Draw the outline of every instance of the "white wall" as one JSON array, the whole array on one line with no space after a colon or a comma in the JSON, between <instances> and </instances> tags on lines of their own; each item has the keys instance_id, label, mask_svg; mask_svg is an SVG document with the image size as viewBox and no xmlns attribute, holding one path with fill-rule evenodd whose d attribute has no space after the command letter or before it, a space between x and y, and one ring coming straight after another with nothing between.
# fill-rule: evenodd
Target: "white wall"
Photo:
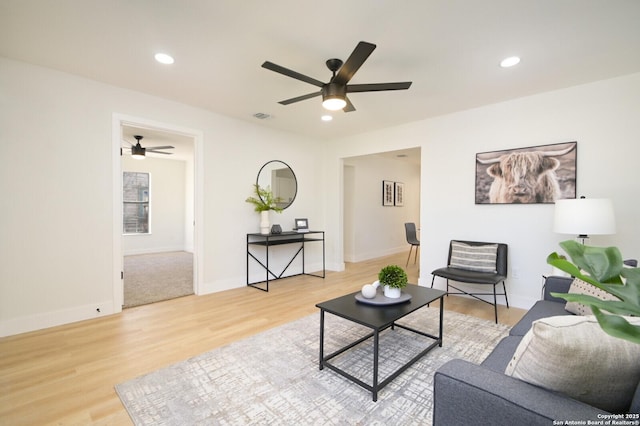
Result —
<instances>
[{"instance_id":1,"label":"white wall","mask_svg":"<svg viewBox=\"0 0 640 426\"><path fill-rule=\"evenodd\" d=\"M474 205L475 153L480 152L578 140L577 193L592 198L612 198L615 207L618 230L616 235L591 237L591 245L617 245L626 258L640 258L640 229L638 225L640 205L636 198L640 192L640 173L637 166L640 146L640 73L628 76L546 93L360 135L331 142L326 150L328 186L326 211L328 229L342 230L342 195L332 195L342 187L341 158L416 146L422 147L421 214L421 244L420 285L430 285L431 279L429 272L446 262L448 242L454 238L509 243L510 276L507 283L510 302L516 306L528 308L540 295L543 274L548 274L551 269L546 263L546 255L559 249L557 243L573 236L554 234L552 230L553 205ZM341 247L332 245L330 254L338 264L342 258Z\"/></svg>"},{"instance_id":2,"label":"white wall","mask_svg":"<svg viewBox=\"0 0 640 426\"><path fill-rule=\"evenodd\" d=\"M420 204L420 167L401 160L396 160L381 156L371 155L370 156L352 157L344 160L345 172L345 204L350 203L345 209L345 224L344 229L345 241L344 260L348 262L356 262L388 255L408 250L404 227L404 222L414 222L419 228ZM382 180L404 183L404 207L382 206Z\"/></svg>"},{"instance_id":3,"label":"white wall","mask_svg":"<svg viewBox=\"0 0 640 426\"><path fill-rule=\"evenodd\" d=\"M295 203L280 216L280 223L292 223L296 216L308 217L315 228L324 228L321 199L315 196L321 193L322 165L316 160L322 153L319 141L254 125L181 104L0 57L0 193L4 202L0 214L0 336L71 322L120 311L114 304L114 240L114 191L113 114L122 114L201 131L204 136L202 158L204 179L202 199L204 223L197 224L203 248L198 264L202 268L200 294L246 285L245 233L258 231L259 217L244 200L250 194L258 171L265 162L276 158L289 164L296 174L300 187Z\"/></svg>"},{"instance_id":4,"label":"white wall","mask_svg":"<svg viewBox=\"0 0 640 426\"><path fill-rule=\"evenodd\" d=\"M334 141L321 141L276 131L192 107L0 57L0 192L3 202L0 212L0 336L89 318L118 311L114 303L114 232L114 162L112 126L114 112L200 131L204 136L201 161L204 178L202 198L204 222L196 225L203 248L198 264L202 269L201 294L246 285L245 233L258 231L259 217L246 202L259 167L271 159L283 160L294 169L300 188L294 205L272 221L288 226L297 217L308 217L313 227L327 231L327 269L343 269L343 158L414 147L422 147L421 184L421 285L430 284L429 272L445 262L447 244L451 237L508 242L511 266L508 290L513 304L526 307L540 296L541 274L548 273L545 257L566 237L551 232L552 205L474 205L474 161L476 152L578 140L578 195L612 198L616 209L618 234L592 238L593 245L617 244L626 257L640 258L640 234L636 219L640 217L638 157L640 145L640 74L574 87Z\"/></svg>"},{"instance_id":5,"label":"white wall","mask_svg":"<svg viewBox=\"0 0 640 426\"><path fill-rule=\"evenodd\" d=\"M123 239L123 254L127 255L158 252L187 250L186 231L186 224L187 218L185 201L187 200L186 165L186 161L161 159L148 156L143 160L133 159L129 156L123 156L122 167L123 171L150 173L150 234L124 234Z\"/></svg>"}]
</instances>

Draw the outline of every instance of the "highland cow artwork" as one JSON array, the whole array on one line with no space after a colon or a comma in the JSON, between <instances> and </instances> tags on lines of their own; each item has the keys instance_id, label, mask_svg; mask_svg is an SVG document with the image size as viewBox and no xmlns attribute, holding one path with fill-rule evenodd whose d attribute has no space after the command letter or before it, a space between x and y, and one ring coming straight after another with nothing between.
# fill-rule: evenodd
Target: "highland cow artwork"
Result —
<instances>
[{"instance_id":1,"label":"highland cow artwork","mask_svg":"<svg viewBox=\"0 0 640 426\"><path fill-rule=\"evenodd\" d=\"M520 204L553 203L558 199L576 198L576 174L577 142L563 143L499 151L480 153L476 154L476 175L475 204Z\"/></svg>"}]
</instances>

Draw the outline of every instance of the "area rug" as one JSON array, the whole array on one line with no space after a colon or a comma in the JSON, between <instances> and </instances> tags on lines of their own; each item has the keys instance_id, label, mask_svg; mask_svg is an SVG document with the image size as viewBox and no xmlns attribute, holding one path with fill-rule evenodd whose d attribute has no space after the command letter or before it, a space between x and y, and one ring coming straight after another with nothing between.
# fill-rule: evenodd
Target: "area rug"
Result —
<instances>
[{"instance_id":1,"label":"area rug","mask_svg":"<svg viewBox=\"0 0 640 426\"><path fill-rule=\"evenodd\" d=\"M193 294L193 253L179 251L124 256L124 308L128 308L162 301Z\"/></svg>"},{"instance_id":2,"label":"area rug","mask_svg":"<svg viewBox=\"0 0 640 426\"><path fill-rule=\"evenodd\" d=\"M378 401L373 403L371 393L327 368L319 371L319 313L308 316L118 385L116 390L135 425L236 425L259 424L288 425L428 425L432 423L433 374L437 368L450 359L461 358L477 363L482 361L508 331L507 326L452 312L445 311L443 347L436 347L379 392ZM429 344L428 340L400 328L384 330L380 337L380 381L389 376L397 367ZM369 329L327 313L325 317L325 355L367 334ZM335 358L332 362L369 384L372 380L372 345L370 340ZM439 308L424 308L407 316L400 323L437 335Z\"/></svg>"}]
</instances>

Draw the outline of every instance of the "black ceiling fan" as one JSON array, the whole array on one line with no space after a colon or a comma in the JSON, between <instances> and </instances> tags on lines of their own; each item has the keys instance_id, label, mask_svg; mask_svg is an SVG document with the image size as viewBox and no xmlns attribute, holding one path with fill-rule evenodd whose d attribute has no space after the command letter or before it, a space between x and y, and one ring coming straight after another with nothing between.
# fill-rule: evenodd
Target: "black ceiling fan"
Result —
<instances>
[{"instance_id":1,"label":"black ceiling fan","mask_svg":"<svg viewBox=\"0 0 640 426\"><path fill-rule=\"evenodd\" d=\"M130 149L131 153L132 157L140 159L145 158L146 151L147 152L155 153L159 154L172 155L172 152L164 152L158 150L170 149L174 149L174 147L169 145L165 146L143 147L141 146L140 142L144 137L140 135L133 135L137 142L135 145L133 143L126 141L132 147L124 149Z\"/></svg>"},{"instance_id":2,"label":"black ceiling fan","mask_svg":"<svg viewBox=\"0 0 640 426\"><path fill-rule=\"evenodd\" d=\"M342 109L346 112L356 111L354 106L347 97L347 93L399 90L407 90L413 82L378 83L370 84L348 84L356 72L360 68L376 47L376 44L360 41L344 64L340 59L330 59L326 61L326 65L333 74L329 82L325 83L268 61L263 62L262 67L298 80L320 87L320 91L315 92L278 102L283 105L287 105L322 95L324 107L331 110L337 110Z\"/></svg>"}]
</instances>

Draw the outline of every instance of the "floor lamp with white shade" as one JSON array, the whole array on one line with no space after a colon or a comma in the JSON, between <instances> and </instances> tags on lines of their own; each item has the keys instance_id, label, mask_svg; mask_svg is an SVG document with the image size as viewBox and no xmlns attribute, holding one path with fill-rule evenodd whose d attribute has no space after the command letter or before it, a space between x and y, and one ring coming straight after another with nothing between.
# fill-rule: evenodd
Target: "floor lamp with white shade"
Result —
<instances>
[{"instance_id":1,"label":"floor lamp with white shade","mask_svg":"<svg viewBox=\"0 0 640 426\"><path fill-rule=\"evenodd\" d=\"M584 245L586 239L591 235L606 235L615 234L616 230L616 225L613 205L610 199L587 199L584 196L578 199L564 199L555 201L554 220L554 224L553 231L557 233L577 235Z\"/></svg>"}]
</instances>

